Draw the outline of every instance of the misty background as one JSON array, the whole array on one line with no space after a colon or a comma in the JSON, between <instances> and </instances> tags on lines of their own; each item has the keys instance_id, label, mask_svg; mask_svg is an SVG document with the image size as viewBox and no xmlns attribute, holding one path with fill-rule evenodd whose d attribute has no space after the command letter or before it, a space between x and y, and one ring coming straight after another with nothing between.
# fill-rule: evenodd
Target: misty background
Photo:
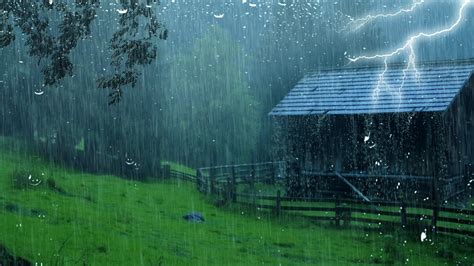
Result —
<instances>
[{"instance_id":1,"label":"misty background","mask_svg":"<svg viewBox=\"0 0 474 266\"><path fill-rule=\"evenodd\" d=\"M378 19L355 31L348 30L346 26L350 21L370 14L395 12L399 9L409 7L413 1L392 0L380 1L367 0L323 1L185 1L163 1L156 6L157 16L169 31L167 40L159 43L157 59L144 68L135 88L126 88L122 101L115 105L107 105L108 91L97 88L95 81L109 71L107 61L112 55L106 43L117 29L118 7L115 1L101 3L89 37L79 42L71 55L75 75L66 78L55 86L43 88L41 72L36 59L28 55L24 36L18 31L16 41L0 51L0 134L20 137L41 154L57 161L67 162L77 160L79 151L85 153L87 159L95 162L95 170L110 171L115 167L110 161L131 159L148 175L164 160L171 160L195 167L220 164L256 162L273 159L272 122L267 114L306 73L319 69L351 66L347 57L387 52L404 43L410 35L421 31L432 32L452 23L458 15L459 1L427 1L413 12L392 18ZM416 44L417 61L453 60L474 58L474 37L471 30L474 26L474 9L470 6L461 25L454 32L429 39L424 39ZM403 54L392 59L391 63L404 62L408 57ZM380 64L380 61L366 61L357 64ZM40 147L32 144L43 143Z\"/></svg>"}]
</instances>

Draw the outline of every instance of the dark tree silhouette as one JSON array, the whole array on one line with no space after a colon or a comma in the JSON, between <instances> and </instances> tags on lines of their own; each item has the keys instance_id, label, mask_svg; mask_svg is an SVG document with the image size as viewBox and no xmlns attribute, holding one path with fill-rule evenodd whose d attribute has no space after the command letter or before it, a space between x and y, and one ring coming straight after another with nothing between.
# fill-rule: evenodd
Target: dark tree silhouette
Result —
<instances>
[{"instance_id":1,"label":"dark tree silhouette","mask_svg":"<svg viewBox=\"0 0 474 266\"><path fill-rule=\"evenodd\" d=\"M42 64L42 71L44 78L43 86L51 86L56 84L65 77L73 75L73 64L70 58L70 53L77 45L79 41L88 37L91 33L90 27L96 16L96 9L100 7L100 0L77 0L73 3L65 3L55 0L32 1L0 0L0 48L10 45L15 38L15 26L26 36L26 43L29 55L38 58L38 64ZM134 87L140 73L139 66L150 64L156 57L158 40L165 40L167 36L167 31L164 25L159 22L152 7L153 4L159 4L159 1L146 0L142 1L134 0L121 0L121 7L124 11L119 20L119 28L108 43L113 53L110 63L114 74L98 79L98 88L111 89L109 104L119 103L125 86ZM58 25L57 34L52 34L50 28L52 24L46 12L53 12L59 14L62 20Z\"/></svg>"},{"instance_id":2,"label":"dark tree silhouette","mask_svg":"<svg viewBox=\"0 0 474 266\"><path fill-rule=\"evenodd\" d=\"M122 9L128 11L122 15L119 21L120 27L111 38L110 46L113 51L111 63L115 70L114 76L99 79L99 87L104 88L109 88L113 90L110 94L111 99L109 105L120 101L122 93L121 88L125 85L130 85L133 87L136 83L138 74L135 66L150 64L156 58L157 50L155 43L157 38L164 40L167 38L167 31L161 23L157 20L153 11L148 4L132 1L132 3L122 2ZM145 18L146 23L140 24L139 18Z\"/></svg>"}]
</instances>

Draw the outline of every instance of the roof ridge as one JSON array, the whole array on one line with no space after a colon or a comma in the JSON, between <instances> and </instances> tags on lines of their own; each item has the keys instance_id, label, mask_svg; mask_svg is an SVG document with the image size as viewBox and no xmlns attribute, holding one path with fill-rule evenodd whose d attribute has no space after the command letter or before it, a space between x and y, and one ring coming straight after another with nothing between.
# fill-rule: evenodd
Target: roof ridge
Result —
<instances>
[{"instance_id":1,"label":"roof ridge","mask_svg":"<svg viewBox=\"0 0 474 266\"><path fill-rule=\"evenodd\" d=\"M311 75L322 72L331 72L347 70L370 69L376 69L381 68L385 65L382 64L358 65L351 63L344 66L334 67L324 67L312 70L305 74L304 76ZM434 60L420 61L415 64L423 68L431 66L438 66L461 65L465 65L474 64L474 58L468 58L466 59L442 60ZM407 63L398 62L394 63L388 63L389 68L394 68L401 69L402 67L406 67Z\"/></svg>"}]
</instances>

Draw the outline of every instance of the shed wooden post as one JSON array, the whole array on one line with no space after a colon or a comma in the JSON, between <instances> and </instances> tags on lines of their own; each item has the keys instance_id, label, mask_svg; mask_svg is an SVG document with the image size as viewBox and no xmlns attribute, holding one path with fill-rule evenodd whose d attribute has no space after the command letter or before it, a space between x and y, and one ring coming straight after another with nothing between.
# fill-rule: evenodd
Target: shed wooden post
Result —
<instances>
[{"instance_id":1,"label":"shed wooden post","mask_svg":"<svg viewBox=\"0 0 474 266\"><path fill-rule=\"evenodd\" d=\"M435 177L433 177L432 184L432 210L433 210L431 222L431 227L433 232L436 232L437 227L437 222L439 214L439 199L437 182L437 178Z\"/></svg>"},{"instance_id":2,"label":"shed wooden post","mask_svg":"<svg viewBox=\"0 0 474 266\"><path fill-rule=\"evenodd\" d=\"M275 214L278 216L280 216L281 212L281 194L280 190L277 190L276 200L275 209Z\"/></svg>"},{"instance_id":3,"label":"shed wooden post","mask_svg":"<svg viewBox=\"0 0 474 266\"><path fill-rule=\"evenodd\" d=\"M464 176L463 183L463 188L465 189L464 196L466 198L470 196L470 191L472 188L470 185L470 181L472 173L472 165L470 164L465 164Z\"/></svg>"},{"instance_id":4,"label":"shed wooden post","mask_svg":"<svg viewBox=\"0 0 474 266\"><path fill-rule=\"evenodd\" d=\"M338 227L340 226L341 212L340 207L341 209L339 196L336 197L335 206L335 223L336 227Z\"/></svg>"},{"instance_id":5,"label":"shed wooden post","mask_svg":"<svg viewBox=\"0 0 474 266\"><path fill-rule=\"evenodd\" d=\"M286 165L285 178L285 182L286 192L288 193L290 192L291 182L290 176L291 174L290 162L288 161L286 161Z\"/></svg>"},{"instance_id":6,"label":"shed wooden post","mask_svg":"<svg viewBox=\"0 0 474 266\"><path fill-rule=\"evenodd\" d=\"M235 166L233 163L231 170L231 201L235 203L236 201L237 187L235 171Z\"/></svg>"},{"instance_id":7,"label":"shed wooden post","mask_svg":"<svg viewBox=\"0 0 474 266\"><path fill-rule=\"evenodd\" d=\"M400 216L402 229L405 229L407 225L407 214L406 205L402 199L400 209Z\"/></svg>"}]
</instances>

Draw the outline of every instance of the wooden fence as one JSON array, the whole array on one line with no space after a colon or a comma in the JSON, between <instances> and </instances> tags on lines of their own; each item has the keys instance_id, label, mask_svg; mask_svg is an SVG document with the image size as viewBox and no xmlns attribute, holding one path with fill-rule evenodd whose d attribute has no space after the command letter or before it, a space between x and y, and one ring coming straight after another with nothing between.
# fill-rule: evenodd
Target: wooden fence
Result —
<instances>
[{"instance_id":1,"label":"wooden fence","mask_svg":"<svg viewBox=\"0 0 474 266\"><path fill-rule=\"evenodd\" d=\"M247 184L252 191L257 183L275 184L286 176L285 172L286 168L284 162L265 162L263 163L250 164L228 165L213 167L199 168L196 174L198 190L207 194L220 194L225 193L231 197L235 202L235 196L237 192L237 186L240 184Z\"/></svg>"},{"instance_id":2,"label":"wooden fence","mask_svg":"<svg viewBox=\"0 0 474 266\"><path fill-rule=\"evenodd\" d=\"M185 181L194 182L192 183L196 182L196 176L191 174L182 172L172 169L170 169L169 173L171 174L167 175L172 178L180 179Z\"/></svg>"},{"instance_id":3,"label":"wooden fence","mask_svg":"<svg viewBox=\"0 0 474 266\"><path fill-rule=\"evenodd\" d=\"M332 221L336 226L340 226L342 220L346 226L352 222L381 225L384 224L397 225L405 228L412 223L420 224L435 231L453 233L474 237L474 210L443 207L426 204L397 202L367 201L338 198L305 198L285 197L278 191L276 196L271 196L244 194L236 194L236 203L251 207L273 211L275 214L279 215L284 211L300 215L315 220L321 220Z\"/></svg>"},{"instance_id":4,"label":"wooden fence","mask_svg":"<svg viewBox=\"0 0 474 266\"><path fill-rule=\"evenodd\" d=\"M451 233L466 236L474 237L474 209L458 208L436 205L429 203L394 201L377 201L350 199L334 193L335 192L321 193L321 197L314 198L288 197L284 196L280 189L275 189L274 195L262 195L255 187L259 185L270 189L284 187L286 172L286 166L284 162L267 162L267 163L231 165L201 168L197 169L196 176L171 170L169 174L173 177L179 178L196 183L198 190L206 194L219 197L223 200L251 208L267 210L277 215L285 213L303 216L307 218L319 221L329 221L338 226L354 223L369 225L392 225L404 228L415 225L439 232ZM240 192L244 186L253 193Z\"/></svg>"},{"instance_id":5,"label":"wooden fence","mask_svg":"<svg viewBox=\"0 0 474 266\"><path fill-rule=\"evenodd\" d=\"M196 175L195 175L172 168L170 164L165 163L161 165L160 172L160 177L163 178L169 178L178 179L195 183L196 181Z\"/></svg>"}]
</instances>

